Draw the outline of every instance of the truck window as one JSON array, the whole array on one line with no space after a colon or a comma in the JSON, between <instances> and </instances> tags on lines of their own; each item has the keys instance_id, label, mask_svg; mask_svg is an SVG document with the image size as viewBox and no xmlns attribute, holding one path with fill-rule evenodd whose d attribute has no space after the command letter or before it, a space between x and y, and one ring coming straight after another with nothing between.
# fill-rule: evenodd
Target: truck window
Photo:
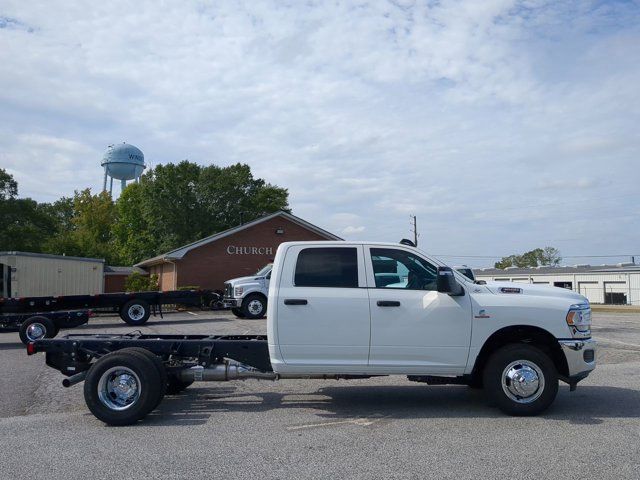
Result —
<instances>
[{"instance_id":1,"label":"truck window","mask_svg":"<svg viewBox=\"0 0 640 480\"><path fill-rule=\"evenodd\" d=\"M409 252L393 249L383 249L373 248L370 250L376 288L391 288L415 290L436 290L437 268L421 258Z\"/></svg>"},{"instance_id":2,"label":"truck window","mask_svg":"<svg viewBox=\"0 0 640 480\"><path fill-rule=\"evenodd\" d=\"M357 248L338 248L328 247L326 248L308 248L301 250L298 256L295 272L294 283L296 287L325 287L358 288Z\"/></svg>"}]
</instances>

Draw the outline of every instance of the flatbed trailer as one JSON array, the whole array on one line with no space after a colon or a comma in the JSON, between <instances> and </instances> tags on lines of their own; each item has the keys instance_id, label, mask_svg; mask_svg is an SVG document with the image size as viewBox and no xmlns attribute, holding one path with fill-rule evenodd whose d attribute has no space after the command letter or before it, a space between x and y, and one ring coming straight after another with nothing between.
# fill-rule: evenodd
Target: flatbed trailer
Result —
<instances>
[{"instance_id":1,"label":"flatbed trailer","mask_svg":"<svg viewBox=\"0 0 640 480\"><path fill-rule=\"evenodd\" d=\"M154 316L158 312L162 317L162 306L169 304L179 304L200 307L212 308L220 303L220 294L210 290L177 290L161 292L157 291L97 294L93 295L77 295L9 298L0 298L0 313L9 314L49 312L64 310L93 309L91 310L108 309L118 312L123 321L130 325L137 326L145 324L153 312Z\"/></svg>"},{"instance_id":2,"label":"flatbed trailer","mask_svg":"<svg viewBox=\"0 0 640 480\"><path fill-rule=\"evenodd\" d=\"M42 338L51 338L56 336L61 329L67 329L74 328L87 323L94 312L86 310L46 312L28 313L0 314L0 331L18 332L21 340L24 344Z\"/></svg>"}]
</instances>

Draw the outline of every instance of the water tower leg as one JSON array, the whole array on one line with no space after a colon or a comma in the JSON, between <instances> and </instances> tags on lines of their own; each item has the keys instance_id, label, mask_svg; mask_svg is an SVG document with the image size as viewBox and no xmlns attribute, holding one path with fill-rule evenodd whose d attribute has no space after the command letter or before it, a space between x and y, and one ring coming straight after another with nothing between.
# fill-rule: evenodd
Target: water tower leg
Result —
<instances>
[{"instance_id":1,"label":"water tower leg","mask_svg":"<svg viewBox=\"0 0 640 480\"><path fill-rule=\"evenodd\" d=\"M110 186L109 191L110 195L112 195L113 185L113 177L110 177Z\"/></svg>"},{"instance_id":2,"label":"water tower leg","mask_svg":"<svg viewBox=\"0 0 640 480\"><path fill-rule=\"evenodd\" d=\"M107 181L107 169L105 166L104 170L105 170L104 174L103 191L103 192L106 191Z\"/></svg>"},{"instance_id":3,"label":"water tower leg","mask_svg":"<svg viewBox=\"0 0 640 480\"><path fill-rule=\"evenodd\" d=\"M126 186L126 180L122 179L121 182L121 192L122 194L122 190L123 192Z\"/></svg>"}]
</instances>

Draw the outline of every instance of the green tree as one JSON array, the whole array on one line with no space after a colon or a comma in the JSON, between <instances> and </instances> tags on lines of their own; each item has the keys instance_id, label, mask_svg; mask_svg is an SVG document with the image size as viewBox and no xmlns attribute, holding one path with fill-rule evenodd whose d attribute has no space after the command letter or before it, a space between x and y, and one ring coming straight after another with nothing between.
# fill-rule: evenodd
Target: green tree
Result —
<instances>
[{"instance_id":1,"label":"green tree","mask_svg":"<svg viewBox=\"0 0 640 480\"><path fill-rule=\"evenodd\" d=\"M108 192L103 192L93 195L89 188L75 193L72 203L73 212L66 230L62 231L48 243L47 247L52 253L99 258L104 258L108 264L120 264L121 260L115 241L113 229L117 216L116 208ZM69 203L59 204L60 210L65 210ZM63 218L68 219L68 212L62 212Z\"/></svg>"},{"instance_id":2,"label":"green tree","mask_svg":"<svg viewBox=\"0 0 640 480\"><path fill-rule=\"evenodd\" d=\"M237 164L226 167L212 165L204 167L187 161L176 164L161 165L144 173L140 183L128 186L117 201L118 220L114 230L121 256L129 263L135 263L150 256L162 253L239 224L241 218L246 222L265 214L288 209L288 194L286 189L267 184L264 180L254 178L248 165Z\"/></svg>"},{"instance_id":3,"label":"green tree","mask_svg":"<svg viewBox=\"0 0 640 480\"><path fill-rule=\"evenodd\" d=\"M44 244L56 227L55 222L42 205L31 199L8 198L0 201L0 217L1 221L0 236L0 250L10 250L34 252L42 252Z\"/></svg>"},{"instance_id":4,"label":"green tree","mask_svg":"<svg viewBox=\"0 0 640 480\"><path fill-rule=\"evenodd\" d=\"M495 263L495 268L500 268L502 269L513 266L521 268L543 266L554 266L559 264L562 259L559 250L553 247L546 247L544 248L538 248L524 253L520 255L516 254L504 257L498 262Z\"/></svg>"},{"instance_id":5,"label":"green tree","mask_svg":"<svg viewBox=\"0 0 640 480\"><path fill-rule=\"evenodd\" d=\"M159 239L153 235L152 228L154 221L145 205L143 186L135 183L128 186L121 194L116 204L117 214L117 219L113 229L120 257L125 265L132 265L143 259L154 256L159 249Z\"/></svg>"},{"instance_id":6,"label":"green tree","mask_svg":"<svg viewBox=\"0 0 640 480\"><path fill-rule=\"evenodd\" d=\"M0 169L0 250L9 250L41 252L44 243L57 228L55 219L51 217L46 204L41 204L29 198L18 199L18 185L14 178L3 169Z\"/></svg>"},{"instance_id":7,"label":"green tree","mask_svg":"<svg viewBox=\"0 0 640 480\"><path fill-rule=\"evenodd\" d=\"M8 173L4 169L0 168L0 201L17 197L18 191L18 185L12 175Z\"/></svg>"}]
</instances>

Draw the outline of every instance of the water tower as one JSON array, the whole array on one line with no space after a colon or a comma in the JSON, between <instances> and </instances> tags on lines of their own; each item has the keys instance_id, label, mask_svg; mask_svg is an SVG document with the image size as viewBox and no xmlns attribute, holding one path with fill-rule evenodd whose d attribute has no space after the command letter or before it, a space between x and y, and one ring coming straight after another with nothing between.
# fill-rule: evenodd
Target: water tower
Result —
<instances>
[{"instance_id":1,"label":"water tower","mask_svg":"<svg viewBox=\"0 0 640 480\"><path fill-rule=\"evenodd\" d=\"M121 189L124 190L127 180L134 180L138 182L142 173L145 168L143 152L135 146L125 143L115 145L110 145L103 157L101 164L104 168L104 178L103 191L107 190L107 177L110 177L110 182L109 191L112 195L113 183L113 178L117 179L121 181Z\"/></svg>"}]
</instances>

